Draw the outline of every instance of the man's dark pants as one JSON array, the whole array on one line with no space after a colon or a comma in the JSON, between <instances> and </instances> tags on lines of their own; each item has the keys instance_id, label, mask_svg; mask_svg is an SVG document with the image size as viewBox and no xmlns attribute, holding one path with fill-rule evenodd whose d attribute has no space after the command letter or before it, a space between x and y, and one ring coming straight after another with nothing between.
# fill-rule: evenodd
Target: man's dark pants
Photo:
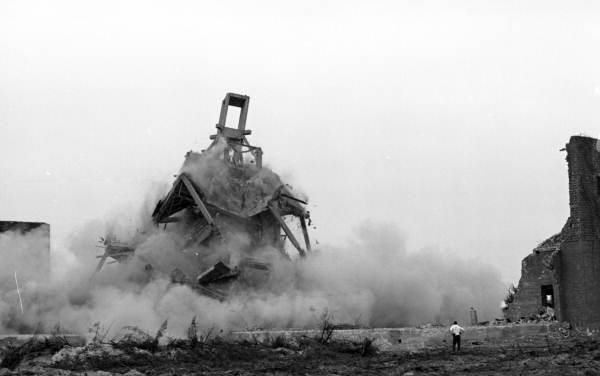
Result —
<instances>
[{"instance_id":1,"label":"man's dark pants","mask_svg":"<svg viewBox=\"0 0 600 376\"><path fill-rule=\"evenodd\" d=\"M453 338L453 342L452 345L453 351L456 351L456 347L460 352L461 339L460 335L458 335L452 334Z\"/></svg>"}]
</instances>

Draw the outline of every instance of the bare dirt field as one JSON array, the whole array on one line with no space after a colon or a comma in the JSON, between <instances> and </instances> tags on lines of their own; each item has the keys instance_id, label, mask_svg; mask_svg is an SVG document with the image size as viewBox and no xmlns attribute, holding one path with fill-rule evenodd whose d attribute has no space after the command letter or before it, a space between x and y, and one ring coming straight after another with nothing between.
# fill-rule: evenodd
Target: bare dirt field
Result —
<instances>
[{"instance_id":1,"label":"bare dirt field","mask_svg":"<svg viewBox=\"0 0 600 376\"><path fill-rule=\"evenodd\" d=\"M20 346L3 348L0 375L140 375L252 375L256 374L277 375L484 375L600 375L600 337L595 334L570 330L539 336L530 336L497 343L464 342L462 353L454 353L448 348L425 349L415 353L380 352L367 341L356 343L341 341L322 342L317 339L305 337L292 342L279 338L268 344L245 342L234 342L217 337L205 341L173 340L163 344L150 340L94 342L82 347L65 346L59 337L41 340L31 340Z\"/></svg>"}]
</instances>

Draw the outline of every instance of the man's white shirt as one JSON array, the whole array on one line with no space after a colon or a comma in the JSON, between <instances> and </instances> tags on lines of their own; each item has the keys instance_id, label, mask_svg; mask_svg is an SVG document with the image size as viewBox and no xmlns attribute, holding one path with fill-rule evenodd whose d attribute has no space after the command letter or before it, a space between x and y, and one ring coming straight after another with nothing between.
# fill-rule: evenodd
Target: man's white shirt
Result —
<instances>
[{"instance_id":1,"label":"man's white shirt","mask_svg":"<svg viewBox=\"0 0 600 376\"><path fill-rule=\"evenodd\" d=\"M464 330L463 328L456 324L455 324L450 327L450 332L455 335L460 335Z\"/></svg>"}]
</instances>

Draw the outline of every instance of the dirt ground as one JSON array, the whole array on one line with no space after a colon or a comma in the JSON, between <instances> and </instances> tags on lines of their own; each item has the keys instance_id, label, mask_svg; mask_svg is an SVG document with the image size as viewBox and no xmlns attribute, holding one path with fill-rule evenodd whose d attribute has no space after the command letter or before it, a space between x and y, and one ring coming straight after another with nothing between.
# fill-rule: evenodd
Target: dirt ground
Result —
<instances>
[{"instance_id":1,"label":"dirt ground","mask_svg":"<svg viewBox=\"0 0 600 376\"><path fill-rule=\"evenodd\" d=\"M269 344L243 342L235 343L217 337L200 343L191 343L186 340L173 341L166 345L154 345L150 342L106 343L91 343L84 347L63 347L49 342L25 345L7 350L2 356L0 375L110 375L125 374L130 376L151 375L368 375L376 374L387 375L600 375L600 336L590 333L571 331L552 335L520 338L503 343L464 343L462 353L452 353L451 348L426 349L416 353L401 353L379 352L368 343L331 342L323 343L311 338L302 338L292 342L281 339Z\"/></svg>"}]
</instances>

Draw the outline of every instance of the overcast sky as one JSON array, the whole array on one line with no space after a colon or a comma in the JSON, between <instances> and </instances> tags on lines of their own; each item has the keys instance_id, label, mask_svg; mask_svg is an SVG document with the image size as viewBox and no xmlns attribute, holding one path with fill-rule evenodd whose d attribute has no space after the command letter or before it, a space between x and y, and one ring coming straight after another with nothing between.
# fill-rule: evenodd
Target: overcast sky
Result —
<instances>
[{"instance_id":1,"label":"overcast sky","mask_svg":"<svg viewBox=\"0 0 600 376\"><path fill-rule=\"evenodd\" d=\"M565 2L567 9L548 1L268 1L5 1L0 1L0 218L6 220L33 220L50 222L56 247L75 226L141 205L153 187L171 182L187 151L205 148L217 122L221 98L229 91L251 96L247 127L254 131L249 141L264 148L264 161L310 197L313 217L318 229L312 231L320 243L344 243L356 226L366 219L393 222L405 233L412 252L427 246L498 265L506 282L518 282L521 259L539 242L559 231L568 215L568 186L565 153L559 151L573 134L598 135L600 116L600 9L592 2Z\"/></svg>"}]
</instances>

